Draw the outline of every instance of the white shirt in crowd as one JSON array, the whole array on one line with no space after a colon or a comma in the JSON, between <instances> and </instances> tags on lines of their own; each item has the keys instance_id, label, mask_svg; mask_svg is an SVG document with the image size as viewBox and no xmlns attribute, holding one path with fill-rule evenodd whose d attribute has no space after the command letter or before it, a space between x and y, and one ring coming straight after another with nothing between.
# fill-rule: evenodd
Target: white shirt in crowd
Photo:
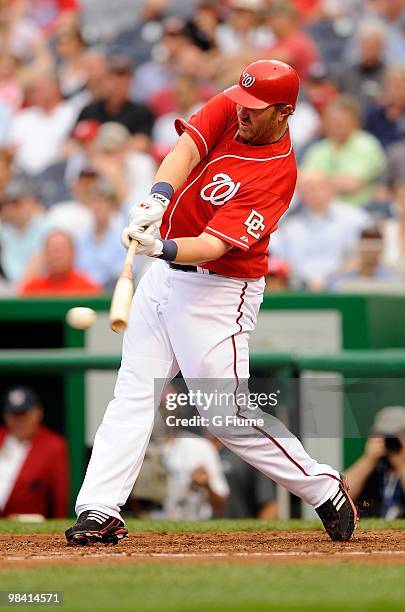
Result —
<instances>
[{"instance_id":1,"label":"white shirt in crowd","mask_svg":"<svg viewBox=\"0 0 405 612\"><path fill-rule=\"evenodd\" d=\"M171 148L177 143L178 135L175 126L175 120L182 117L183 119L187 120L202 107L202 103L198 103L188 110L187 116L174 112L166 113L157 118L153 127L152 135L153 142L159 146Z\"/></svg>"},{"instance_id":2,"label":"white shirt in crowd","mask_svg":"<svg viewBox=\"0 0 405 612\"><path fill-rule=\"evenodd\" d=\"M55 204L50 208L47 214L48 225L50 230L61 230L71 234L74 238L78 238L91 230L94 224L93 216L88 207L76 201L72 200Z\"/></svg>"},{"instance_id":3,"label":"white shirt in crowd","mask_svg":"<svg viewBox=\"0 0 405 612\"><path fill-rule=\"evenodd\" d=\"M156 170L156 165L153 159L149 154L141 152L131 152L126 156L125 163L128 180L129 195L128 199L131 206L136 202L142 201L143 198L149 193L153 183Z\"/></svg>"},{"instance_id":4,"label":"white shirt in crowd","mask_svg":"<svg viewBox=\"0 0 405 612\"><path fill-rule=\"evenodd\" d=\"M30 448L31 444L29 441L19 441L15 436L8 434L0 448L0 509L2 512L6 505Z\"/></svg>"},{"instance_id":5,"label":"white shirt in crowd","mask_svg":"<svg viewBox=\"0 0 405 612\"><path fill-rule=\"evenodd\" d=\"M219 455L214 445L207 439L186 432L187 437L174 437L163 444L163 458L169 473L167 495L164 507L165 517L172 519L209 519L213 513L211 507L207 500L207 492L201 488L194 490L190 488L193 473L197 468L203 467L207 470L210 487L215 493L221 496L228 496L229 488L223 472Z\"/></svg>"},{"instance_id":6,"label":"white shirt in crowd","mask_svg":"<svg viewBox=\"0 0 405 612\"><path fill-rule=\"evenodd\" d=\"M289 119L289 126L292 143L297 156L301 155L302 149L319 135L321 128L321 124L319 115L312 105L305 101L298 102L298 103L294 112Z\"/></svg>"},{"instance_id":7,"label":"white shirt in crowd","mask_svg":"<svg viewBox=\"0 0 405 612\"><path fill-rule=\"evenodd\" d=\"M58 161L62 146L74 123L77 114L74 106L66 102L61 102L51 112L46 113L39 107L32 107L21 110L14 117L10 128L9 143L16 146L16 156L15 161L18 168L30 175L38 175L49 166Z\"/></svg>"}]
</instances>

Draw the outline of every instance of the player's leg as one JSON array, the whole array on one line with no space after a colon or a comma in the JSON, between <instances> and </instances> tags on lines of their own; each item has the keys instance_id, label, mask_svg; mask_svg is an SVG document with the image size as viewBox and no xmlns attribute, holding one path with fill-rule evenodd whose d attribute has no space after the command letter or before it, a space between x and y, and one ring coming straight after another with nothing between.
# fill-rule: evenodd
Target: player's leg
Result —
<instances>
[{"instance_id":1,"label":"player's leg","mask_svg":"<svg viewBox=\"0 0 405 612\"><path fill-rule=\"evenodd\" d=\"M165 267L158 264L152 266L140 283L133 300L130 318L123 342L122 360L114 392L114 399L109 403L102 422L95 437L92 455L85 478L77 499L76 511L79 516L84 512L92 511L91 517L95 520L99 517L99 525L104 518L120 519L120 508L126 501L141 467L154 422L154 412L159 402L159 394L155 390L154 379L169 380L177 373L178 367L159 310L159 302L165 300L168 289L164 277Z\"/></svg>"},{"instance_id":2,"label":"player's leg","mask_svg":"<svg viewBox=\"0 0 405 612\"><path fill-rule=\"evenodd\" d=\"M164 312L167 327L180 369L186 379L200 378L200 387L210 387L203 379L215 378L215 384L210 386L223 387L227 392L249 378L249 361L248 342L250 333L254 328L260 304L261 285L257 282L245 282L211 276L207 278L179 272L178 283L182 283L182 298L188 305L187 310L181 312L181 320L174 309L169 313ZM330 466L319 463L307 453L298 439L276 418L263 413L264 427L223 427L213 433L222 439L224 444L252 465L317 509L340 491L340 474ZM229 414L229 408L219 404L215 409L223 414ZM185 282L184 276L193 277ZM241 415L243 410L235 408ZM203 325L203 312L206 320ZM249 413L243 416L253 416Z\"/></svg>"}]
</instances>

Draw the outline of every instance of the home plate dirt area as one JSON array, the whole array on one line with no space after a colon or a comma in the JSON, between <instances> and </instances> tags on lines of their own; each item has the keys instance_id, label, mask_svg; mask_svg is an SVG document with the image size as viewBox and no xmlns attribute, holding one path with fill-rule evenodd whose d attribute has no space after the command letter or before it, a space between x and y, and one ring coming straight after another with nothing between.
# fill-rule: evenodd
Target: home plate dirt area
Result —
<instances>
[{"instance_id":1,"label":"home plate dirt area","mask_svg":"<svg viewBox=\"0 0 405 612\"><path fill-rule=\"evenodd\" d=\"M321 531L295 531L175 532L134 532L115 546L94 545L89 547L67 546L62 534L47 533L37 534L0 534L0 567L6 569L51 564L85 564L115 563L176 562L197 563L212 562L292 564L340 563L369 564L405 564L405 530L364 530L358 529L350 543L334 543Z\"/></svg>"}]
</instances>

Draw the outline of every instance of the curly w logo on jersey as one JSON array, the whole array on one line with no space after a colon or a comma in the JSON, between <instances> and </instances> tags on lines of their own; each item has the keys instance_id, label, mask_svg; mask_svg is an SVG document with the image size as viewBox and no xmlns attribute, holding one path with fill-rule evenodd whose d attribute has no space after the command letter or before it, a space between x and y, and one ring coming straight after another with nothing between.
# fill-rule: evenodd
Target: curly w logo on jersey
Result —
<instances>
[{"instance_id":1,"label":"curly w logo on jersey","mask_svg":"<svg viewBox=\"0 0 405 612\"><path fill-rule=\"evenodd\" d=\"M214 176L212 182L208 184L200 191L200 195L203 200L207 201L216 206L222 205L227 201L234 197L241 185L241 182L235 183L229 175L224 173L219 173Z\"/></svg>"}]
</instances>

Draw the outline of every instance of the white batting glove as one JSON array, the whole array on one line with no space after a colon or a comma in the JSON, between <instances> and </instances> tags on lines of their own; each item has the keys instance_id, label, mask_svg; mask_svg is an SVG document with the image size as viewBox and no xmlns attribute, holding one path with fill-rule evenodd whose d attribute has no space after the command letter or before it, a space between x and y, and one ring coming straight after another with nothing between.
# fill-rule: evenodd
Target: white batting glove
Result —
<instances>
[{"instance_id":1,"label":"white batting glove","mask_svg":"<svg viewBox=\"0 0 405 612\"><path fill-rule=\"evenodd\" d=\"M135 204L130 210L128 215L129 227L136 226L146 228L153 224L157 224L160 226L164 213L170 201L170 200L160 193L152 193L139 203Z\"/></svg>"},{"instance_id":2,"label":"white batting glove","mask_svg":"<svg viewBox=\"0 0 405 612\"><path fill-rule=\"evenodd\" d=\"M131 230L131 238L135 240L138 244L136 252L137 255L144 255L152 257L157 257L163 253L163 244L160 238L159 228L155 224L145 229L139 227L136 229ZM126 240L126 235L124 236L125 229L122 236L122 241Z\"/></svg>"}]
</instances>

